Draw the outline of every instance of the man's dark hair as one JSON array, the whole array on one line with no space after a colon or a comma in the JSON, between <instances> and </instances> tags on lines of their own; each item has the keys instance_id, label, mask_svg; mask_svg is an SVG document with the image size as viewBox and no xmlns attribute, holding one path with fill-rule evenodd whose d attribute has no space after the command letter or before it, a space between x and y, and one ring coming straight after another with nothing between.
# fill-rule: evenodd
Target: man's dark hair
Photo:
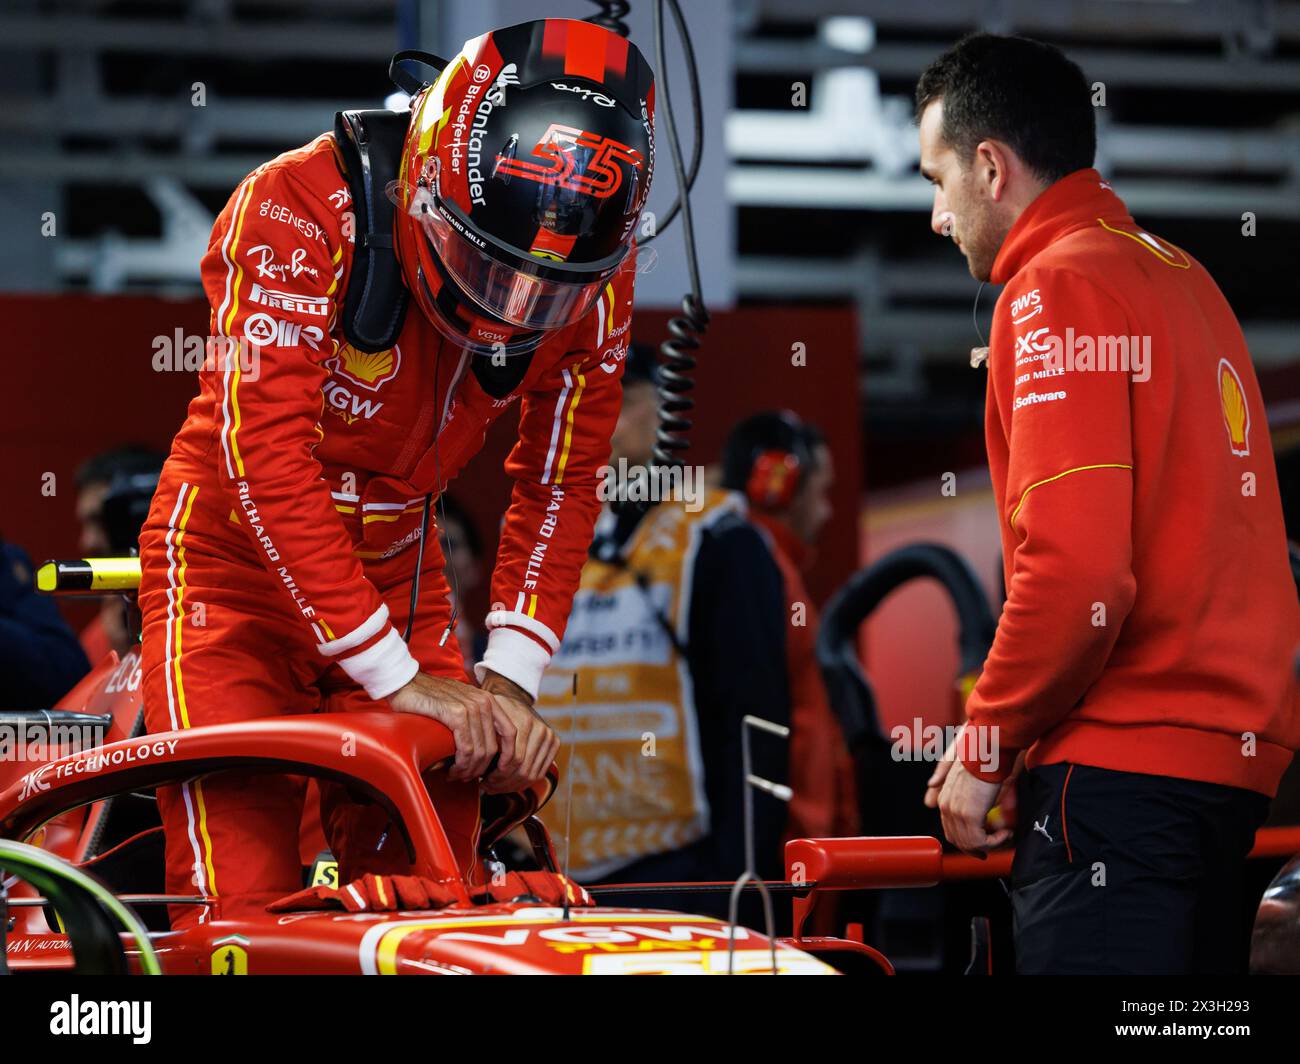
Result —
<instances>
[{"instance_id":1,"label":"man's dark hair","mask_svg":"<svg viewBox=\"0 0 1300 1064\"><path fill-rule=\"evenodd\" d=\"M746 418L735 426L724 444L722 463L722 484L727 489L744 492L757 459L764 451L779 450L793 454L807 469L815 460L816 448L825 442L824 434L815 426L800 419L790 411L765 411Z\"/></svg>"},{"instance_id":2,"label":"man's dark hair","mask_svg":"<svg viewBox=\"0 0 1300 1064\"><path fill-rule=\"evenodd\" d=\"M986 138L1005 142L1038 177L1049 183L1094 164L1096 145L1095 115L1089 86L1080 67L1051 45L1023 38L982 34L968 35L927 67L917 84L915 114L918 123L928 104L943 99L942 135L965 165L972 159L977 145Z\"/></svg>"},{"instance_id":3,"label":"man's dark hair","mask_svg":"<svg viewBox=\"0 0 1300 1064\"><path fill-rule=\"evenodd\" d=\"M113 449L91 457L78 468L75 475L76 487L82 488L95 483L112 483L119 475L132 476L138 474L156 474L160 472L166 458L165 454L147 446L132 444Z\"/></svg>"}]
</instances>

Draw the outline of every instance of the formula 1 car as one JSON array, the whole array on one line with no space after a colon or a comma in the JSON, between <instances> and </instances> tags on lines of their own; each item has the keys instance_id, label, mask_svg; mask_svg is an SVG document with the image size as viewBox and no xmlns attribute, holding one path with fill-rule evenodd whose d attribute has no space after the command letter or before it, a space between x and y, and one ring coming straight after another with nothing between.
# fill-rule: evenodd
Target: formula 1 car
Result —
<instances>
[{"instance_id":1,"label":"formula 1 car","mask_svg":"<svg viewBox=\"0 0 1300 1064\"><path fill-rule=\"evenodd\" d=\"M210 898L165 898L161 892L161 827L147 827L118 842L116 821L138 816L142 790L224 770L283 772L338 781L384 805L406 844L412 873L448 887L451 903L432 911L392 913L290 912L245 919L213 919L182 931L126 936L125 966L143 970L151 946L163 972L177 974L312 973L418 974L529 973L611 974L726 971L823 973L832 969L809 954L746 929L687 914L613 909L585 903L545 904L533 895L499 899L470 871L510 829L526 822L548 875L559 883L543 830L532 815L550 787L543 785L480 808L475 784L450 784L441 771L455 752L449 732L436 722L406 714L359 713L253 722L123 739L44 763L11 782L0 796L0 834L12 839L38 837L44 846L78 856L74 866L94 874L128 906L159 903L211 905ZM21 897L8 902L17 919L5 949L13 970L77 965L75 938L49 923L46 907L21 906ZM66 814L90 804L80 823L67 823Z\"/></svg>"},{"instance_id":2,"label":"formula 1 car","mask_svg":"<svg viewBox=\"0 0 1300 1064\"><path fill-rule=\"evenodd\" d=\"M945 852L937 839L926 836L792 840L785 845L786 881L769 889L793 898L793 936L783 937L684 912L598 904L626 893L671 895L680 888L728 889L731 884L625 885L578 890L560 873L548 832L536 814L552 794L556 776L516 794L480 796L476 784L454 783L445 776L455 748L448 729L429 719L391 712L299 716L143 735L140 654L134 647L122 659L111 653L52 710L0 714L0 730L28 744L26 761L0 756L0 970L168 974L765 974L894 973L888 958L862 941L861 926L850 925L845 937L805 936L802 931L819 899L829 892L929 887L946 880L1008 875L1011 853L1001 850L984 861ZM384 807L406 848L410 873L438 883L445 895L435 907L415 911L341 912L310 905L241 919L222 918L212 897L163 895L163 840L152 789L218 772L282 773L337 782ZM1254 971L1296 971L1295 861L1267 892L1256 927ZM44 590L131 591L139 581L138 562L53 563L39 574ZM1300 828L1261 831L1254 856L1281 856L1300 848ZM988 921L972 921L969 974L992 974ZM201 906L210 917L179 932L169 930L165 906ZM527 839L527 865L512 873L498 859L508 835Z\"/></svg>"},{"instance_id":3,"label":"formula 1 car","mask_svg":"<svg viewBox=\"0 0 1300 1064\"><path fill-rule=\"evenodd\" d=\"M52 710L0 716L39 756L21 763L0 760L0 870L10 876L0 891L0 955L12 971L59 970L196 974L318 973L437 974L513 973L556 974L834 974L837 969L817 956L849 956L886 970L889 962L853 939L783 939L690 913L600 906L560 875L547 831L535 814L552 792L555 776L525 792L480 797L477 784L451 782L444 771L455 751L450 732L434 720L391 712L299 716L143 735L140 655L136 647L120 659L112 653ZM382 912L290 911L232 920L216 915L184 930L169 931L164 906L196 905L215 913L213 898L164 896L162 834L152 789L218 772L282 773L335 781L385 808L406 846L411 874L434 881L447 891L446 903L425 911ZM848 857L834 855L815 840L799 840L792 852L807 881L798 903L806 909L817 890L864 884L882 867L869 847ZM113 564L59 563L39 574L46 589L131 590L139 567L124 559ZM528 838L534 871L512 880L496 861L497 844L517 828ZM493 874L504 883L528 883L517 896L493 888Z\"/></svg>"}]
</instances>

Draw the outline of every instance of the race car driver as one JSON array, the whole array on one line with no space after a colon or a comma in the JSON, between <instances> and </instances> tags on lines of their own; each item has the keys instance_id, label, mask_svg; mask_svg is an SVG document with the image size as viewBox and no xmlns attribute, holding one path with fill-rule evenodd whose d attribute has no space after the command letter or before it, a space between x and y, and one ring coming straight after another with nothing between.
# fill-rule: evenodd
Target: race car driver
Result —
<instances>
[{"instance_id":1,"label":"race car driver","mask_svg":"<svg viewBox=\"0 0 1300 1064\"><path fill-rule=\"evenodd\" d=\"M430 716L451 728L456 746L453 780L482 780L487 791L513 790L544 777L559 744L531 707L543 671L562 636L599 505L595 481L618 413L625 335L632 308L634 235L653 172L653 77L643 58L626 40L585 22L548 19L496 30L469 41L433 84L414 94L391 199L396 204L392 244L412 306L391 348L363 351L345 335L350 274L362 255L353 206L355 184L337 135L326 134L259 167L241 183L218 218L201 268L213 332L198 394L174 443L141 538L145 721L152 732L323 710L393 710ZM172 908L173 926L250 911L302 887L297 838L304 784L292 778L226 774L159 791L170 893L217 897L216 907ZM436 535L421 536L425 508L479 448L493 419L519 400L519 438L505 465L515 484L494 569L487 650L474 669L480 686L466 684ZM321 818L340 865L340 880L407 869L379 806L357 805L340 787L322 784ZM420 539L426 539L413 617L410 602ZM364 252L387 246L386 234L368 235Z\"/></svg>"}]
</instances>

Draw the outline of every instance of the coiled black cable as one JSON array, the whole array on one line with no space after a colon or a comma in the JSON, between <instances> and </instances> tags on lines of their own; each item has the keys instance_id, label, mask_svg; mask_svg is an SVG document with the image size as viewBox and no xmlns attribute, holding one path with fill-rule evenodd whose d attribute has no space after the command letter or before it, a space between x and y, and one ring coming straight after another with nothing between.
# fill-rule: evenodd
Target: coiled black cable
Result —
<instances>
[{"instance_id":1,"label":"coiled black cable","mask_svg":"<svg viewBox=\"0 0 1300 1064\"><path fill-rule=\"evenodd\" d=\"M670 336L659 347L660 369L657 384L659 399L659 424L652 453L656 462L662 466L679 463L678 453L689 448L688 434L693 426L693 419L688 415L696 403L689 393L696 387L691 375L697 364L694 354L700 347L702 337L709 323L709 314L697 293L689 293L682 299L682 313L670 319L667 326Z\"/></svg>"},{"instance_id":2,"label":"coiled black cable","mask_svg":"<svg viewBox=\"0 0 1300 1064\"><path fill-rule=\"evenodd\" d=\"M590 0L601 9L599 14L590 16L584 20L593 24L598 25L625 38L630 37L630 27L622 19L630 10L630 4L624 0Z\"/></svg>"},{"instance_id":3,"label":"coiled black cable","mask_svg":"<svg viewBox=\"0 0 1300 1064\"><path fill-rule=\"evenodd\" d=\"M691 40L677 0L656 0L654 23L656 62L660 72L664 102L663 112L671 157L678 186L690 287L682 302L682 313L668 322L669 338L660 344L661 371L658 384L660 421L652 454L656 462L665 466L679 463L678 453L689 448L688 434L693 424L688 414L696 405L688 393L694 389L692 373L697 363L695 356L710 320L703 298L689 195L691 179L687 176L673 114L667 67L663 27L663 8L668 3L681 38L694 99L697 145L702 145L698 82Z\"/></svg>"}]
</instances>

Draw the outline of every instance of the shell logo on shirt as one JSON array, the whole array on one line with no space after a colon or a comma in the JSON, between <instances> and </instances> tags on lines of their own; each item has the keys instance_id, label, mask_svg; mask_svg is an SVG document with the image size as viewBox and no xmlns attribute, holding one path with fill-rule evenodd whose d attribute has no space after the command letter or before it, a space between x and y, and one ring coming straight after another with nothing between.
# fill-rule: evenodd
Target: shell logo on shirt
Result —
<instances>
[{"instance_id":1,"label":"shell logo on shirt","mask_svg":"<svg viewBox=\"0 0 1300 1064\"><path fill-rule=\"evenodd\" d=\"M400 367L400 346L372 353L359 351L349 343L343 343L335 359L331 359L327 364L332 372L368 390L375 391L395 377Z\"/></svg>"},{"instance_id":2,"label":"shell logo on shirt","mask_svg":"<svg viewBox=\"0 0 1300 1064\"><path fill-rule=\"evenodd\" d=\"M1232 453L1238 456L1249 456L1248 436L1250 425L1250 416L1241 381L1236 371L1227 359L1223 357L1218 364L1218 387L1221 407Z\"/></svg>"}]
</instances>

